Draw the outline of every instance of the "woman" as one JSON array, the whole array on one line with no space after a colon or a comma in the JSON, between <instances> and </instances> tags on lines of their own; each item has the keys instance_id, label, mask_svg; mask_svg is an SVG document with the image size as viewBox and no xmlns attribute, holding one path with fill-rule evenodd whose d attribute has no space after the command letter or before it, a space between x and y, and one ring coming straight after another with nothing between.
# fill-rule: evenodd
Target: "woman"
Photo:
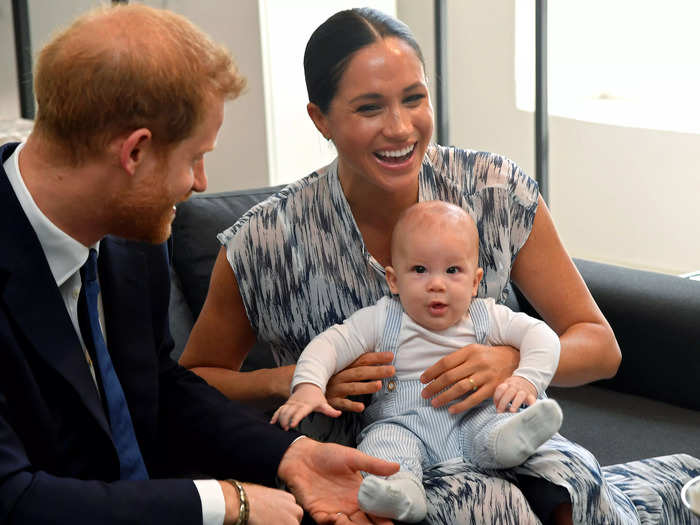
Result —
<instances>
[{"instance_id":1,"label":"woman","mask_svg":"<svg viewBox=\"0 0 700 525\"><path fill-rule=\"evenodd\" d=\"M561 357L554 383L561 385L577 385L614 375L621 359L615 337L561 243L535 182L510 161L496 155L430 145L433 117L420 49L406 25L369 8L338 12L317 29L307 45L304 61L309 100L308 113L319 131L337 147L337 161L294 184L254 208L218 238L224 245L214 267L209 293L181 361L233 399L287 399L296 358L315 335L389 292L382 269L389 264L390 233L400 212L419 200L445 200L475 211L480 235L480 265L486 271L478 295L505 300L507 280L512 279L561 339ZM531 506L544 521L573 522L635 523L639 518L630 497L603 479L596 461L586 451L559 437L551 449L542 450L513 472L478 470L462 463L443 465L426 474L425 484L431 505L428 520L438 523L538 523ZM470 345L444 358L424 372L424 397L432 397L435 407L457 400L453 407L462 412L493 396L495 387L513 372L518 363L517 348ZM331 380L326 394L333 406L346 412L339 422L316 416L302 430L320 438L352 443L360 424L355 415L364 405L349 395L373 393L381 387L380 379L392 375L391 354L366 354ZM256 337L271 346L279 368L243 373L237 372ZM659 497L625 479L627 492L638 502ZM551 468L546 459L554 453L559 460L576 448L565 470ZM678 477L688 475L676 464Z\"/></svg>"}]
</instances>

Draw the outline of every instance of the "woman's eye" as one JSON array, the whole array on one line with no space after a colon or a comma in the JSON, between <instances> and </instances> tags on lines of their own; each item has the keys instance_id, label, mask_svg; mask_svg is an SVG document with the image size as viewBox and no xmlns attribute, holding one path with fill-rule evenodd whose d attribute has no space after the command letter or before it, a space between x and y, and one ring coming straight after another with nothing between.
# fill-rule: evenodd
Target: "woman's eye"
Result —
<instances>
[{"instance_id":1,"label":"woman's eye","mask_svg":"<svg viewBox=\"0 0 700 525\"><path fill-rule=\"evenodd\" d=\"M359 106L356 111L359 113L368 113L378 111L380 108L380 106L376 104L364 104L366 105Z\"/></svg>"},{"instance_id":2,"label":"woman's eye","mask_svg":"<svg viewBox=\"0 0 700 525\"><path fill-rule=\"evenodd\" d=\"M408 96L404 99L404 103L409 104L416 105L425 98L425 94L414 94Z\"/></svg>"},{"instance_id":3,"label":"woman's eye","mask_svg":"<svg viewBox=\"0 0 700 525\"><path fill-rule=\"evenodd\" d=\"M459 267L455 266L452 266L447 268L446 273L451 274L455 274L459 272Z\"/></svg>"},{"instance_id":4,"label":"woman's eye","mask_svg":"<svg viewBox=\"0 0 700 525\"><path fill-rule=\"evenodd\" d=\"M420 273L418 274L424 273L426 272L426 268L424 266L420 265L417 265L412 268L412 270L416 273Z\"/></svg>"}]
</instances>

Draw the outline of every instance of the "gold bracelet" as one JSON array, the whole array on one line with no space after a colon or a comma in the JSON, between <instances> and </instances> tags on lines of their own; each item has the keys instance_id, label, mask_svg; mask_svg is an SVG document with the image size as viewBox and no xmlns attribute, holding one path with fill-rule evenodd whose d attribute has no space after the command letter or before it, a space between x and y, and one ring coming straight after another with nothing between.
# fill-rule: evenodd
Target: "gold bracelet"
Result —
<instances>
[{"instance_id":1,"label":"gold bracelet","mask_svg":"<svg viewBox=\"0 0 700 525\"><path fill-rule=\"evenodd\" d=\"M249 508L249 501L247 497L246 493L242 485L237 480L231 479L227 479L226 481L233 485L236 489L238 493L240 503L239 507L239 511L238 518L234 525L247 525L248 522L250 509Z\"/></svg>"}]
</instances>

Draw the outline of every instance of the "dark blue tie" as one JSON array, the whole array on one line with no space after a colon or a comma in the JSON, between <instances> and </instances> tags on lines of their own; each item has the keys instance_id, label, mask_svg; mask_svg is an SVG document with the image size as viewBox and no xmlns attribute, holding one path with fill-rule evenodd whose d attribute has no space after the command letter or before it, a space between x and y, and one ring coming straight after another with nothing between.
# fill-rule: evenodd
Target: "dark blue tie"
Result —
<instances>
[{"instance_id":1,"label":"dark blue tie","mask_svg":"<svg viewBox=\"0 0 700 525\"><path fill-rule=\"evenodd\" d=\"M95 249L90 249L88 259L80 270L82 282L81 295L79 302L79 309L87 310L86 315L78 316L86 346L92 347L98 363L113 441L118 453L120 465L120 479L137 480L148 480L148 474L138 444L123 390L112 364L99 323L98 306L99 284L97 280L97 253Z\"/></svg>"}]
</instances>

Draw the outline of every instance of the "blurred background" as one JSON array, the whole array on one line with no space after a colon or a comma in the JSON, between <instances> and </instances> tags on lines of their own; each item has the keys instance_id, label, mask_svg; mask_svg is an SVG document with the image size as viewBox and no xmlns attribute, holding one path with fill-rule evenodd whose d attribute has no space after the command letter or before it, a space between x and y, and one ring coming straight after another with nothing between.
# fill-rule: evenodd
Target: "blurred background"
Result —
<instances>
[{"instance_id":1,"label":"blurred background","mask_svg":"<svg viewBox=\"0 0 700 525\"><path fill-rule=\"evenodd\" d=\"M682 275L700 269L700 34L696 29L700 16L700 3L695 0L587 0L554 0L547 4L548 117L548 202L567 249L576 257ZM305 111L307 101L302 62L305 44L313 29L334 12L350 7L371 6L397 16L411 27L423 50L434 105L440 85L444 97L440 108L449 125L444 143L470 149L490 150L510 157L528 173L535 176L535 0L379 0L360 2L333 0L151 0L142 3L173 10L186 16L231 50L249 84L242 97L228 104L216 151L206 156L210 192L288 183L333 160L334 148L317 133ZM68 24L75 15L104 2L92 0L4 0L0 2L0 44L5 51L0 58L0 123L5 137L21 136L32 124L21 118L12 6L26 5L27 32L23 47L33 57L54 31ZM436 78L436 34L444 50L444 78ZM436 33L436 4L444 14L442 30Z\"/></svg>"}]
</instances>

